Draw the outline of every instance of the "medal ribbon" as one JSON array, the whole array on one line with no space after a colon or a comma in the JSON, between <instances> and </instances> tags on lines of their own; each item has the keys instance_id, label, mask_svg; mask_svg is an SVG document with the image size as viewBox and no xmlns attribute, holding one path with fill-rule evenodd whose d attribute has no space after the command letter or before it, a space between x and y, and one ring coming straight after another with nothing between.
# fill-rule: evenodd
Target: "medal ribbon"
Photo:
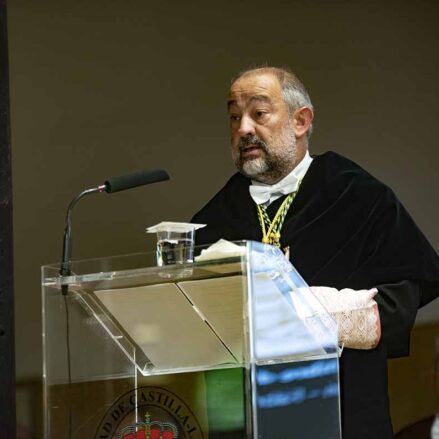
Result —
<instances>
[{"instance_id":1,"label":"medal ribbon","mask_svg":"<svg viewBox=\"0 0 439 439\"><path fill-rule=\"evenodd\" d=\"M258 217L263 235L262 242L280 247L281 230L287 213L299 189L289 194L282 203L271 221L264 205L257 204Z\"/></svg>"}]
</instances>

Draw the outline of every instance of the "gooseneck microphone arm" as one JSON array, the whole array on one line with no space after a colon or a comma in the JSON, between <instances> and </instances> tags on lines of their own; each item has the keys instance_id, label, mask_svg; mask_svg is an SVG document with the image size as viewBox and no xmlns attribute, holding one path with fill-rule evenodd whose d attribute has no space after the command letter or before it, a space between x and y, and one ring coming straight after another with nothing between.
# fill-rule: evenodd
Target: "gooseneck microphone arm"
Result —
<instances>
[{"instance_id":1,"label":"gooseneck microphone arm","mask_svg":"<svg viewBox=\"0 0 439 439\"><path fill-rule=\"evenodd\" d=\"M65 232L64 230L63 249L63 255L61 268L59 273L63 276L68 276L71 274L70 267L70 263L72 251L72 212L74 207L79 200L85 196L94 193L98 193L102 192L107 189L105 184L99 186L95 188L87 189L83 191L74 198L70 203L67 210Z\"/></svg>"},{"instance_id":2,"label":"gooseneck microphone arm","mask_svg":"<svg viewBox=\"0 0 439 439\"><path fill-rule=\"evenodd\" d=\"M77 202L86 195L105 192L109 193L113 193L140 186L170 179L169 174L164 170L159 169L151 171L141 171L136 173L108 179L105 183L94 188L84 190L72 200L67 209L66 222L63 243L63 254L60 272L60 276L69 276L71 272L72 238L72 211ZM68 291L68 284L61 284L62 293L66 295Z\"/></svg>"}]
</instances>

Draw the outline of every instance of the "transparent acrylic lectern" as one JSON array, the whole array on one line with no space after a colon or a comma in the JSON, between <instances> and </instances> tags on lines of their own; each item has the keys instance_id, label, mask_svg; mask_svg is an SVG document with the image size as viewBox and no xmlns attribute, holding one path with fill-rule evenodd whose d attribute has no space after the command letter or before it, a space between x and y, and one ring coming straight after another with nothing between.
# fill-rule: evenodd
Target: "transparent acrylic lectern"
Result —
<instances>
[{"instance_id":1,"label":"transparent acrylic lectern","mask_svg":"<svg viewBox=\"0 0 439 439\"><path fill-rule=\"evenodd\" d=\"M60 277L58 265L44 266L42 272L43 299L44 389L44 438L196 439L227 438L323 438L341 438L339 390L337 326L312 294L303 280L278 249L260 243L243 241L235 244L236 252L189 264L157 267L153 253L71 262L72 276Z\"/></svg>"}]
</instances>

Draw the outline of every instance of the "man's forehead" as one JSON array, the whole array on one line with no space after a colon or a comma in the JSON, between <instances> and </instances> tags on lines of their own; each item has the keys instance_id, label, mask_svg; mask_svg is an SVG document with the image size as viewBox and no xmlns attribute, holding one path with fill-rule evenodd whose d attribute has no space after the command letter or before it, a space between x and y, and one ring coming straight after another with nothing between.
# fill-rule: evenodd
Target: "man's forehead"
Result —
<instances>
[{"instance_id":1,"label":"man's forehead","mask_svg":"<svg viewBox=\"0 0 439 439\"><path fill-rule=\"evenodd\" d=\"M282 93L281 86L277 78L273 75L269 73L258 74L248 74L236 80L232 85L229 92L228 103L229 106L236 103L256 100L274 102L282 98Z\"/></svg>"}]
</instances>

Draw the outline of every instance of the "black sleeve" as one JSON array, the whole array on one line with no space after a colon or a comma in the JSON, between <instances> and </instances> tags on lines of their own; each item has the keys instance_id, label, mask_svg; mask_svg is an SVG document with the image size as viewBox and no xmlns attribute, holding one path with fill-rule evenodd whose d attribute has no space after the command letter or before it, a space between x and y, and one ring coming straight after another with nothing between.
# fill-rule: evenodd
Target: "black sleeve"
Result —
<instances>
[{"instance_id":1,"label":"black sleeve","mask_svg":"<svg viewBox=\"0 0 439 439\"><path fill-rule=\"evenodd\" d=\"M387 348L387 354L389 358L405 356L409 354L410 342L410 333L415 320L418 307L421 299L420 286L418 282L405 280L395 283L376 286L379 292L375 298L378 304L381 324L381 342L385 344Z\"/></svg>"}]
</instances>

